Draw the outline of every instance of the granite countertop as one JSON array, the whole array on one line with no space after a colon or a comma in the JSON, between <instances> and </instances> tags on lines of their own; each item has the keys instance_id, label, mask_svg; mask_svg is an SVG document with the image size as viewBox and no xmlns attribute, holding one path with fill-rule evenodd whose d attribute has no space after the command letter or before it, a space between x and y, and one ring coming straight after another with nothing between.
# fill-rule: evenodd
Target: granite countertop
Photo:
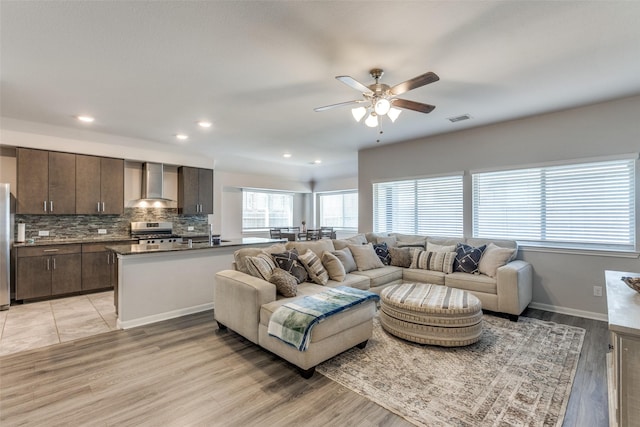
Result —
<instances>
[{"instance_id":1,"label":"granite countertop","mask_svg":"<svg viewBox=\"0 0 640 427\"><path fill-rule=\"evenodd\" d=\"M130 255L156 253L169 252L180 252L198 250L214 250L220 248L230 247L249 246L259 244L265 244L287 242L283 239L272 239L255 237L237 238L236 239L222 240L220 244L210 246L208 242L198 243L194 242L190 247L187 242L181 243L169 243L144 245L140 244L120 245L107 246L108 249L120 255Z\"/></svg>"},{"instance_id":2,"label":"granite countertop","mask_svg":"<svg viewBox=\"0 0 640 427\"><path fill-rule=\"evenodd\" d=\"M134 239L129 236L97 236L95 237L91 237L79 239L35 239L35 243L19 242L14 242L12 246L16 248L23 247L44 246L68 244L97 243L123 242L126 241L137 242L138 239Z\"/></svg>"}]
</instances>

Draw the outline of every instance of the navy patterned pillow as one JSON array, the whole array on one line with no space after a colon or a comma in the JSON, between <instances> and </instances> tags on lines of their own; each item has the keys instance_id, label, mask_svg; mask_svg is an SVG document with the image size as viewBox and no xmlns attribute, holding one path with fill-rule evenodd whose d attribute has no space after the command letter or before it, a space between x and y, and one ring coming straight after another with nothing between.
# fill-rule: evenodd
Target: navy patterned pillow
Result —
<instances>
[{"instance_id":1,"label":"navy patterned pillow","mask_svg":"<svg viewBox=\"0 0 640 427\"><path fill-rule=\"evenodd\" d=\"M391 261L391 257L386 242L385 242L377 244L373 244L373 247L376 254L381 261L384 265L390 265Z\"/></svg>"},{"instance_id":2,"label":"navy patterned pillow","mask_svg":"<svg viewBox=\"0 0 640 427\"><path fill-rule=\"evenodd\" d=\"M294 276L299 284L306 281L308 276L307 271L298 258L298 253L296 249L292 249L283 253L276 253L272 254L273 259L278 268L284 270Z\"/></svg>"},{"instance_id":3,"label":"navy patterned pillow","mask_svg":"<svg viewBox=\"0 0 640 427\"><path fill-rule=\"evenodd\" d=\"M477 274L479 273L478 266L481 258L486 248L486 244L479 247L474 247L461 243L456 244L456 256L454 264L454 271L468 273Z\"/></svg>"}]
</instances>

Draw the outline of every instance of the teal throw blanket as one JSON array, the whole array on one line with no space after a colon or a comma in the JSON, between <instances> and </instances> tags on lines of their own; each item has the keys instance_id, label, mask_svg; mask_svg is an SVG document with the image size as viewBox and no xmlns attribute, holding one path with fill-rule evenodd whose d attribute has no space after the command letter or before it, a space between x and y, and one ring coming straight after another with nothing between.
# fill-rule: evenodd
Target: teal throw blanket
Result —
<instances>
[{"instance_id":1,"label":"teal throw blanket","mask_svg":"<svg viewBox=\"0 0 640 427\"><path fill-rule=\"evenodd\" d=\"M379 296L374 293L344 286L330 288L320 293L300 298L285 304L275 310L270 319L268 327L269 334L295 347L301 351L305 351L309 346L312 327L329 316L339 313L349 308L369 300L379 300Z\"/></svg>"}]
</instances>

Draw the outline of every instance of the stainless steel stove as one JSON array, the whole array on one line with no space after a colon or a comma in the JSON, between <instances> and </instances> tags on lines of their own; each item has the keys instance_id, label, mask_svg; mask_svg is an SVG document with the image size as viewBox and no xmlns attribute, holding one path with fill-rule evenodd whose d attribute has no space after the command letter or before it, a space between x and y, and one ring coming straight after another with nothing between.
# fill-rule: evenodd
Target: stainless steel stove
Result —
<instances>
[{"instance_id":1,"label":"stainless steel stove","mask_svg":"<svg viewBox=\"0 0 640 427\"><path fill-rule=\"evenodd\" d=\"M131 237L139 239L139 244L150 244L173 243L182 243L182 237L173 233L173 222L131 222Z\"/></svg>"}]
</instances>

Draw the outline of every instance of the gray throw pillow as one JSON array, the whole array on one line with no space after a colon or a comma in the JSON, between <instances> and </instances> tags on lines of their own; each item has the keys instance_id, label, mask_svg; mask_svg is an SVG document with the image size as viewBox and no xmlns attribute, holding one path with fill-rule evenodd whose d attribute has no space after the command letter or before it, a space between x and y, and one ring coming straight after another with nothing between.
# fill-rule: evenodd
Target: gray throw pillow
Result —
<instances>
[{"instance_id":1,"label":"gray throw pillow","mask_svg":"<svg viewBox=\"0 0 640 427\"><path fill-rule=\"evenodd\" d=\"M389 252L391 259L390 265L395 266L409 268L411 264L412 260L412 251L417 249L408 247L404 248L400 248L390 247Z\"/></svg>"},{"instance_id":2,"label":"gray throw pillow","mask_svg":"<svg viewBox=\"0 0 640 427\"><path fill-rule=\"evenodd\" d=\"M357 270L357 266L354 259L352 254L348 247L343 249L330 252L339 259L343 265L346 273L349 273Z\"/></svg>"},{"instance_id":3,"label":"gray throw pillow","mask_svg":"<svg viewBox=\"0 0 640 427\"><path fill-rule=\"evenodd\" d=\"M384 267L384 265L376 253L371 242L370 244L355 246L357 245L349 245L348 248L350 249L357 266L358 271L365 271Z\"/></svg>"}]
</instances>

